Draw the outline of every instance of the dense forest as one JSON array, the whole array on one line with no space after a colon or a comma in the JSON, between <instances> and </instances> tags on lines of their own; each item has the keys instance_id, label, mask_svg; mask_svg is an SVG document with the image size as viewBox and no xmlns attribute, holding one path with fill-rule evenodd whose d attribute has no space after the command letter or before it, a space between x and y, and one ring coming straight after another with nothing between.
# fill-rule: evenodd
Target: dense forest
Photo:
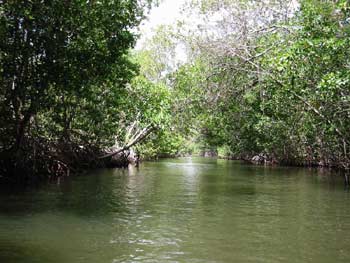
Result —
<instances>
[{"instance_id":1,"label":"dense forest","mask_svg":"<svg viewBox=\"0 0 350 263\"><path fill-rule=\"evenodd\" d=\"M137 49L133 48L139 35L138 28L154 2L137 0L65 1L60 0L0 1L0 179L7 182L30 181L67 175L91 168L110 166L125 166L134 159L141 159L198 154L245 160L268 164L320 166L349 170L350 164L350 5L347 0L305 0L295 1L273 0L189 0L183 9L183 18L173 25L162 25Z\"/></svg>"}]
</instances>

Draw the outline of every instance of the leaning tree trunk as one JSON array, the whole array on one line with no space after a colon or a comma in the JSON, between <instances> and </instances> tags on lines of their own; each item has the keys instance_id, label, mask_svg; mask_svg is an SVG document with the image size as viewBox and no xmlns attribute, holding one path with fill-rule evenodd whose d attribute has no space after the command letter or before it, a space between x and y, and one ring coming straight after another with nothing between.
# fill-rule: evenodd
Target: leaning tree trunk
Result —
<instances>
[{"instance_id":1,"label":"leaning tree trunk","mask_svg":"<svg viewBox=\"0 0 350 263\"><path fill-rule=\"evenodd\" d=\"M102 159L106 161L106 165L110 167L126 167L130 163L128 150L135 145L141 142L147 138L155 128L154 127L153 125L150 125L138 131L134 134L124 146L116 149L108 150L107 150L105 155L100 156L99 159ZM133 124L131 129L134 129ZM130 131L129 129L128 134Z\"/></svg>"}]
</instances>

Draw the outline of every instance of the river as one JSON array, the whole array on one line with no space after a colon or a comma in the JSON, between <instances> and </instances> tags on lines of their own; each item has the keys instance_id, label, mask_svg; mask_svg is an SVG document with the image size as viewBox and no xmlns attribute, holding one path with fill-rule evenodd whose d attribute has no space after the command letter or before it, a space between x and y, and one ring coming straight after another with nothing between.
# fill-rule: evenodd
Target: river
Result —
<instances>
[{"instance_id":1,"label":"river","mask_svg":"<svg viewBox=\"0 0 350 263\"><path fill-rule=\"evenodd\" d=\"M17 192L10 189L2 190L0 196L0 263L76 263L163 262L200 263L227 262L350 262L350 215L349 192L345 190L342 178L300 168L268 167L245 165L234 161L194 158L162 160L158 162L145 162L138 169L90 171L87 175L68 178L57 183L46 184L38 188Z\"/></svg>"}]
</instances>

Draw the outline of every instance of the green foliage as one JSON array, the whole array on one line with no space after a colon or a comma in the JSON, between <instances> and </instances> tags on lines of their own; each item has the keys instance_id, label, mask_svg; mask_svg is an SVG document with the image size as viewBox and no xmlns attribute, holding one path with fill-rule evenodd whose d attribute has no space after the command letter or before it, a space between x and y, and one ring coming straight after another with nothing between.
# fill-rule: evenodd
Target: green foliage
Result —
<instances>
[{"instance_id":1,"label":"green foliage","mask_svg":"<svg viewBox=\"0 0 350 263\"><path fill-rule=\"evenodd\" d=\"M140 121L146 125L151 124L159 129L163 129L169 126L171 115L171 93L167 86L162 83L154 83L142 76L137 76L139 77L134 78L128 90L128 95L125 99L123 108L129 111L124 113L131 118L135 118L135 116L139 116Z\"/></svg>"},{"instance_id":2,"label":"green foliage","mask_svg":"<svg viewBox=\"0 0 350 263\"><path fill-rule=\"evenodd\" d=\"M45 1L1 1L0 12L0 156L8 156L16 171L23 155L34 168L38 145L47 145L41 152L50 152L50 160L64 161L60 154L70 152L75 156L98 154L108 147L123 147L145 132L150 137L135 141L136 149L143 157L175 156L208 150L232 157L248 158L261 153L271 161L295 164L319 164L350 169L350 70L350 7L348 1L302 0L297 8L292 9L286 1L223 1L211 0L191 1L191 10L204 17L201 24L187 35L171 26L160 26L140 51L129 52L135 43L134 28L142 21L144 8L153 1L122 0L122 1ZM189 61L182 64L176 57L179 44L187 48ZM186 29L186 21L181 21L179 29ZM219 14L225 16L220 20L212 21Z\"/></svg>"},{"instance_id":3,"label":"green foliage","mask_svg":"<svg viewBox=\"0 0 350 263\"><path fill-rule=\"evenodd\" d=\"M32 1L1 1L0 14L0 66L1 72L0 85L0 152L9 158L14 167L27 166L21 160L21 156L26 155L33 162L35 151L30 145L36 141L58 144L64 143L68 147L79 144L81 149L94 148L100 149L113 144L122 116L124 101L128 96L127 85L137 73L138 67L130 60L129 51L135 44L135 28L142 21L144 8L150 1L123 0L119 1ZM62 149L55 149L52 145L51 150L58 152Z\"/></svg>"},{"instance_id":4,"label":"green foliage","mask_svg":"<svg viewBox=\"0 0 350 263\"><path fill-rule=\"evenodd\" d=\"M186 140L182 134L166 129L167 130L162 130L155 134L151 135L149 139L143 143L137 146L137 151L140 152L143 158L154 159L161 157L176 157L191 154L193 151L191 143Z\"/></svg>"},{"instance_id":5,"label":"green foliage","mask_svg":"<svg viewBox=\"0 0 350 263\"><path fill-rule=\"evenodd\" d=\"M347 16L339 10L339 5L329 1L303 1L301 8L301 13L296 23L300 23L299 29L292 44L281 50L268 66L271 72L265 81L271 83L268 87L269 101L265 104L274 118L285 124L285 128L280 132L276 126L276 136L280 137L281 142L289 142L295 144L289 152L294 154L294 158L302 159L308 154L313 161L317 160L332 165L348 167L348 145L349 137L346 131L350 128L348 118L349 74L348 70L349 42L341 22L346 20ZM284 144L278 143L273 149L279 149ZM285 139L283 135L288 135Z\"/></svg>"},{"instance_id":6,"label":"green foliage","mask_svg":"<svg viewBox=\"0 0 350 263\"><path fill-rule=\"evenodd\" d=\"M254 24L254 18L239 17L241 23L247 22L247 27L241 31L221 32L225 36L212 40L203 38L198 42L202 46L208 45L211 48L197 50L197 57L207 65L196 74L202 81L196 83L201 90L202 108L195 118L203 120L196 124L201 133L200 139L208 145L220 147L220 153L225 152L231 155L244 158L263 153L267 158L285 163L302 164L319 164L348 168L350 164L349 153L350 106L349 101L349 52L350 48L349 33L350 10L348 1L335 1L305 0L300 2L299 9L285 15L288 19L281 17L270 19L268 14L264 19L265 8L261 10L261 17L256 26L261 31L248 27ZM214 1L193 1L192 7L199 8L201 13L208 16L224 8L229 19L230 15L253 14L258 10L260 4L253 1L243 1L239 3ZM267 2L272 9L277 7L278 1ZM280 13L284 12L281 4ZM237 42L229 42L234 38Z\"/></svg>"}]
</instances>

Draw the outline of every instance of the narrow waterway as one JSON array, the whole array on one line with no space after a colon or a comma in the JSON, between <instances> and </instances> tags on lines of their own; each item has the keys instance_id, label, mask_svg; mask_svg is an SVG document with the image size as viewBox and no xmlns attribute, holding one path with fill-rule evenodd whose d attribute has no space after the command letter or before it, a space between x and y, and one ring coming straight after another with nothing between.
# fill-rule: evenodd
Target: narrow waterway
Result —
<instances>
[{"instance_id":1,"label":"narrow waterway","mask_svg":"<svg viewBox=\"0 0 350 263\"><path fill-rule=\"evenodd\" d=\"M58 184L48 184L39 188L15 193L10 189L1 189L0 200L0 263L73 263L162 262L200 263L213 262L330 262L350 262L350 193L345 189L342 178L304 169L276 167L272 168L245 165L233 161L193 158L182 158L143 163L139 169L119 170L99 170L86 175L63 180Z\"/></svg>"}]
</instances>

